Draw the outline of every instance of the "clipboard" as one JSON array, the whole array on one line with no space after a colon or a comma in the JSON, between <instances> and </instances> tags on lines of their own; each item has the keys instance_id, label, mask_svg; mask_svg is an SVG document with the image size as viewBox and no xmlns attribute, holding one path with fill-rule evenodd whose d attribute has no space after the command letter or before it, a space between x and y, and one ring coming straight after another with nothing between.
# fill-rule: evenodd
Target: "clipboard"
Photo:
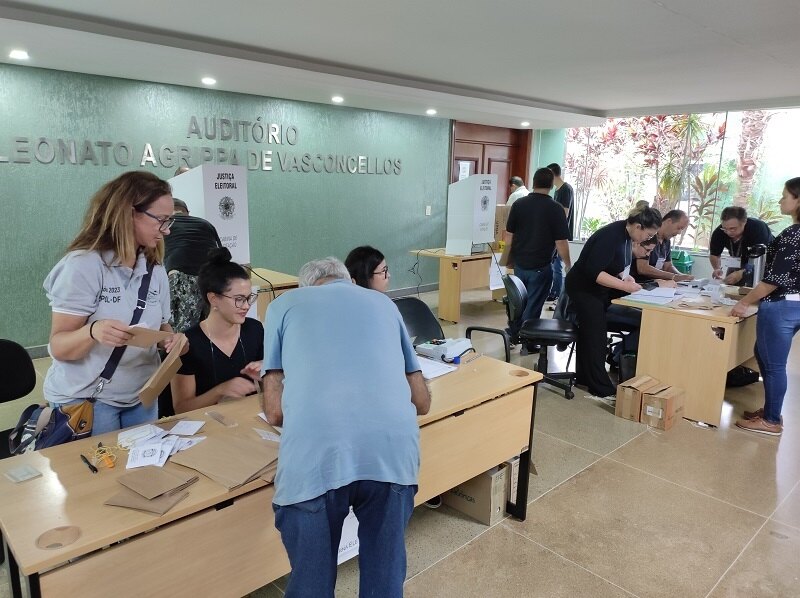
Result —
<instances>
[{"instance_id":1,"label":"clipboard","mask_svg":"<svg viewBox=\"0 0 800 598\"><path fill-rule=\"evenodd\" d=\"M159 367L147 381L139 392L139 397L143 404L148 407L151 406L170 381L176 375L182 364L180 354L184 347L187 341L185 336L180 336L178 340L170 352Z\"/></svg>"},{"instance_id":2,"label":"clipboard","mask_svg":"<svg viewBox=\"0 0 800 598\"><path fill-rule=\"evenodd\" d=\"M148 348L170 337L172 333L153 329L138 325L129 326L128 331L132 336L126 344L132 346L143 348Z\"/></svg>"}]
</instances>

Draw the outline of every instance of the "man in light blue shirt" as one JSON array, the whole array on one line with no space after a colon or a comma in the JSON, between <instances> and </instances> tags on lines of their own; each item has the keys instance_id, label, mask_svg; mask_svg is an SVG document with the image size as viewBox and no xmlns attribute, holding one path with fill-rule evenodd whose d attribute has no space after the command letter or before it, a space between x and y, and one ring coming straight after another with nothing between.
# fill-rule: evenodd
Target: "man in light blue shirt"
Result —
<instances>
[{"instance_id":1,"label":"man in light blue shirt","mask_svg":"<svg viewBox=\"0 0 800 598\"><path fill-rule=\"evenodd\" d=\"M406 570L404 531L413 509L419 465L419 431L416 416L427 413L431 401L414 351L398 309L385 294L353 285L346 267L334 257L306 263L299 273L299 289L281 295L269 305L265 325L264 362L264 410L271 424L283 426L274 500L275 520L293 568L285 596L333 596L342 524L352 506L359 523L361 596L401 597Z\"/></svg>"}]
</instances>

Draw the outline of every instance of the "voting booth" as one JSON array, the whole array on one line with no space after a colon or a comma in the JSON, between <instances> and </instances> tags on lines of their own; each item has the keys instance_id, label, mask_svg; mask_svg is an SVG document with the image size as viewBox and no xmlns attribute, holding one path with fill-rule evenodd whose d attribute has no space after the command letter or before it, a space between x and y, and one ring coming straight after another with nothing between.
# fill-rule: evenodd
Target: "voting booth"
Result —
<instances>
[{"instance_id":1,"label":"voting booth","mask_svg":"<svg viewBox=\"0 0 800 598\"><path fill-rule=\"evenodd\" d=\"M495 238L494 230L497 188L497 174L476 174L463 179L448 186L447 225L446 255L472 255L473 245L493 242Z\"/></svg>"},{"instance_id":2,"label":"voting booth","mask_svg":"<svg viewBox=\"0 0 800 598\"><path fill-rule=\"evenodd\" d=\"M247 180L247 169L242 166L204 164L168 180L172 187L173 197L183 200L189 208L190 214L207 220L216 228L222 244L230 250L233 261L243 264L250 264Z\"/></svg>"}]
</instances>

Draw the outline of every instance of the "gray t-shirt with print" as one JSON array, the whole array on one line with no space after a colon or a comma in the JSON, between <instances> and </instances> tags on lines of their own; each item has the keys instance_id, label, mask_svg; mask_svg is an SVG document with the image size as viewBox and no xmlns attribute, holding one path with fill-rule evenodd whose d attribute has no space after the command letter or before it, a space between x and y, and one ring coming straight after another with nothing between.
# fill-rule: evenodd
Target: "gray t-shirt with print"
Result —
<instances>
[{"instance_id":1,"label":"gray t-shirt with print","mask_svg":"<svg viewBox=\"0 0 800 598\"><path fill-rule=\"evenodd\" d=\"M129 323L132 317L142 279L147 270L145 256L140 253L133 269L119 263L113 252L82 251L72 251L64 256L49 273L43 284L53 312L86 317L88 323L107 318ZM84 358L71 361L61 361L54 358L44 382L44 396L50 403L61 403L90 396L114 348L97 343ZM99 401L115 406L129 406L139 403L138 392L159 365L160 359L156 347L140 348L129 346L124 353L111 381L98 396ZM170 319L170 304L168 279L164 266L156 265L153 270L145 307L139 324L156 330Z\"/></svg>"}]
</instances>

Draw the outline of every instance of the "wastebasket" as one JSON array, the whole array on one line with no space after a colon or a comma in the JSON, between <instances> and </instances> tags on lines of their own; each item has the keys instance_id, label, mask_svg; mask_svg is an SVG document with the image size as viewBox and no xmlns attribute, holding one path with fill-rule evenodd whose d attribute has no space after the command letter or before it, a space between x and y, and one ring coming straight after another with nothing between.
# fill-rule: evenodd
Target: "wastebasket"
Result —
<instances>
[{"instance_id":1,"label":"wastebasket","mask_svg":"<svg viewBox=\"0 0 800 598\"><path fill-rule=\"evenodd\" d=\"M693 259L687 251L681 250L672 250L671 255L673 266L680 272L684 274L691 274L693 263Z\"/></svg>"}]
</instances>

